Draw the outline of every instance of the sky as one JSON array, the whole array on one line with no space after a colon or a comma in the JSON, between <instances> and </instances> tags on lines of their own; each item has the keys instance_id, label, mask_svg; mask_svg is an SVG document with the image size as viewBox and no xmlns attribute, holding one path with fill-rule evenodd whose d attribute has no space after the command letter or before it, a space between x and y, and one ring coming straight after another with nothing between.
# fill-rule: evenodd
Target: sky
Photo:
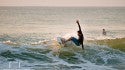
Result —
<instances>
[{"instance_id":1,"label":"sky","mask_svg":"<svg viewBox=\"0 0 125 70\"><path fill-rule=\"evenodd\" d=\"M125 6L125 0L0 0L0 6L112 6L110 7L115 6Z\"/></svg>"}]
</instances>

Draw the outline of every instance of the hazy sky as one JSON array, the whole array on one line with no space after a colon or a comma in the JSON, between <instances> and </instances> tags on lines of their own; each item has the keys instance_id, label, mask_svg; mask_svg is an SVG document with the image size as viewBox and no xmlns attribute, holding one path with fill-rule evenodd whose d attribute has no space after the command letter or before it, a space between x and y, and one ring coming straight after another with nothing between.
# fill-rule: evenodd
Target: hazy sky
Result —
<instances>
[{"instance_id":1,"label":"hazy sky","mask_svg":"<svg viewBox=\"0 0 125 70\"><path fill-rule=\"evenodd\" d=\"M125 6L125 0L0 0L0 6Z\"/></svg>"}]
</instances>

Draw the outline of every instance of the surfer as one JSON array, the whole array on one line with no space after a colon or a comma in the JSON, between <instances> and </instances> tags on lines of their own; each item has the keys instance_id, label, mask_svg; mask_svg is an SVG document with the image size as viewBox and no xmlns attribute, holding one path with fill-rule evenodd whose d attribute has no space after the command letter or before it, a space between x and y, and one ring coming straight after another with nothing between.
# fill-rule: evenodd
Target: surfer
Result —
<instances>
[{"instance_id":1,"label":"surfer","mask_svg":"<svg viewBox=\"0 0 125 70\"><path fill-rule=\"evenodd\" d=\"M103 30L102 34L105 35L106 35L106 33L105 29L101 29Z\"/></svg>"},{"instance_id":2,"label":"surfer","mask_svg":"<svg viewBox=\"0 0 125 70\"><path fill-rule=\"evenodd\" d=\"M76 23L78 24L79 30L77 31L78 39L74 37L71 37L67 40L64 42L71 41L72 41L78 46L82 45L82 49L84 49L84 47L83 43L84 37L82 32L81 27L79 23L79 20L77 20Z\"/></svg>"}]
</instances>

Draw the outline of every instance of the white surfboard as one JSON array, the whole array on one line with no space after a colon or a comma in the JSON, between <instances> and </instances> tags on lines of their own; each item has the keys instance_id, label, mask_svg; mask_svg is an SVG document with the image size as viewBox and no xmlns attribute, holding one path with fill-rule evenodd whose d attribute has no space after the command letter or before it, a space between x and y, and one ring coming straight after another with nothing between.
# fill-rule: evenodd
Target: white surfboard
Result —
<instances>
[{"instance_id":1,"label":"white surfboard","mask_svg":"<svg viewBox=\"0 0 125 70\"><path fill-rule=\"evenodd\" d=\"M60 37L57 37L57 41L60 45L64 47L65 44L63 44L64 39Z\"/></svg>"}]
</instances>

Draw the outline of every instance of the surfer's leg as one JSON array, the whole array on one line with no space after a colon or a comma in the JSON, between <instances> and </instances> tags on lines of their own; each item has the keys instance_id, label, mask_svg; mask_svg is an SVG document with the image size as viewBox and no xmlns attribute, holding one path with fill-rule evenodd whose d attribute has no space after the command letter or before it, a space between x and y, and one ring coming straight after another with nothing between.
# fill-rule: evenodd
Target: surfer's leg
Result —
<instances>
[{"instance_id":1,"label":"surfer's leg","mask_svg":"<svg viewBox=\"0 0 125 70\"><path fill-rule=\"evenodd\" d=\"M65 42L70 41L71 41L73 37L68 38L70 39L65 40Z\"/></svg>"},{"instance_id":2,"label":"surfer's leg","mask_svg":"<svg viewBox=\"0 0 125 70\"><path fill-rule=\"evenodd\" d=\"M78 47L80 44L78 40L79 39L77 39L74 37L70 37L70 38L65 41L65 42L69 41L73 41Z\"/></svg>"},{"instance_id":3,"label":"surfer's leg","mask_svg":"<svg viewBox=\"0 0 125 70\"><path fill-rule=\"evenodd\" d=\"M78 40L79 39L77 39L74 37L72 37L71 40L78 46L80 46L80 44Z\"/></svg>"}]
</instances>

